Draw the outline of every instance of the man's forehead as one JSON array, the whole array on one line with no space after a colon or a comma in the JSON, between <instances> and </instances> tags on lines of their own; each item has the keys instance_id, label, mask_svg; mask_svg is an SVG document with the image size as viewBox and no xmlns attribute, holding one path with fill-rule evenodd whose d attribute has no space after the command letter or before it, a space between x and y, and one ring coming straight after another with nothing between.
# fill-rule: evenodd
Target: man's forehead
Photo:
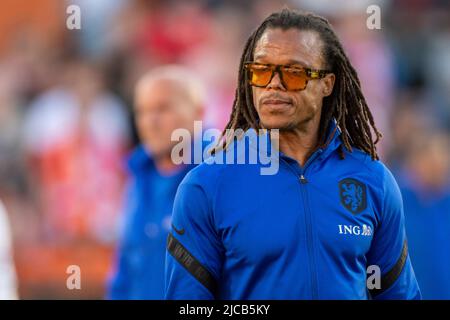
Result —
<instances>
[{"instance_id":1,"label":"man's forehead","mask_svg":"<svg viewBox=\"0 0 450 320\"><path fill-rule=\"evenodd\" d=\"M285 30L278 28L266 30L256 44L254 52L254 60L264 60L261 62L266 62L270 63L270 61L263 61L275 59L278 61L283 60L282 64L292 64L297 63L306 66L321 64L322 60L322 49L323 43L318 33L314 31L304 31L293 28Z\"/></svg>"},{"instance_id":2,"label":"man's forehead","mask_svg":"<svg viewBox=\"0 0 450 320\"><path fill-rule=\"evenodd\" d=\"M187 95L187 88L178 82L172 79L158 78L153 79L146 79L138 83L135 90L135 95L144 97L149 96L159 97L162 96L183 96Z\"/></svg>"}]
</instances>

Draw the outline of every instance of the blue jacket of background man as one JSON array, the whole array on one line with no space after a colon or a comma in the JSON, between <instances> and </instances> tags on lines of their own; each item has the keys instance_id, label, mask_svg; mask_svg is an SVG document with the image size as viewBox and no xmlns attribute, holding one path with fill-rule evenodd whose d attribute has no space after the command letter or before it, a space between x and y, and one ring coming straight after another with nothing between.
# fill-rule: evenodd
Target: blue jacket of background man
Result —
<instances>
[{"instance_id":1,"label":"blue jacket of background man","mask_svg":"<svg viewBox=\"0 0 450 320\"><path fill-rule=\"evenodd\" d=\"M173 173L167 176L160 174L157 170L151 156L142 146L138 146L132 153L128 161L129 175L125 198L124 219L124 228L118 250L116 260L117 260L115 273L109 286L108 297L112 299L164 299L164 271L165 245L171 222L171 216L174 198L178 186L186 174L195 165L187 165L180 167Z\"/></svg>"},{"instance_id":2,"label":"blue jacket of background man","mask_svg":"<svg viewBox=\"0 0 450 320\"><path fill-rule=\"evenodd\" d=\"M335 122L328 129L327 142L315 151L302 168L296 160L278 152L273 153L279 161L279 171L273 175L261 175L262 164L218 164L217 158L223 157L233 149L237 159L254 148L259 148L257 153L267 152L251 139L242 139L190 171L178 188L173 210L173 230L169 233L166 258L166 299L406 299L419 299L421 295L408 254L402 200L396 181L388 169L379 161L374 161L366 153L354 148L352 153L345 150L345 160L340 159L338 149L341 144L341 133ZM261 134L258 139L268 139L268 134ZM238 148L241 143L249 144L247 148Z\"/></svg>"},{"instance_id":3,"label":"blue jacket of background man","mask_svg":"<svg viewBox=\"0 0 450 320\"><path fill-rule=\"evenodd\" d=\"M406 228L409 240L410 253L412 262L424 299L450 299L450 184L438 191L428 190L412 178L405 175L399 182L404 199L404 203L406 219Z\"/></svg>"}]
</instances>

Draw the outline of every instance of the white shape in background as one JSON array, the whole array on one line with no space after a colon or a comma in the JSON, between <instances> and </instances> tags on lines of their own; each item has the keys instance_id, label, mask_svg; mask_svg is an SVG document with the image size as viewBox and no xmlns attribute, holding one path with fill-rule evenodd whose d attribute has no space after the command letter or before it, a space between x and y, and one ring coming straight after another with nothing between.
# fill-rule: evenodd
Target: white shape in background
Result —
<instances>
[{"instance_id":1,"label":"white shape in background","mask_svg":"<svg viewBox=\"0 0 450 320\"><path fill-rule=\"evenodd\" d=\"M162 225L165 231L170 231L171 229L172 218L171 214L169 214L165 216L162 222Z\"/></svg>"},{"instance_id":2,"label":"white shape in background","mask_svg":"<svg viewBox=\"0 0 450 320\"><path fill-rule=\"evenodd\" d=\"M7 211L0 200L0 300L13 300L18 299L17 288L17 281L15 269L13 261L12 252L12 246L11 235L8 217L6 212Z\"/></svg>"}]
</instances>

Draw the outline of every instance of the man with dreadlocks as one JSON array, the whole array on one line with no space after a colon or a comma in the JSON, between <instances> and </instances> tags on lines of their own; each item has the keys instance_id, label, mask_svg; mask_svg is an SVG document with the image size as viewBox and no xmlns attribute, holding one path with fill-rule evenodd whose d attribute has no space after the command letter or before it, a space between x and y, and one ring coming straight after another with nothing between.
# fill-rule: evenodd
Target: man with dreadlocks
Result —
<instances>
[{"instance_id":1,"label":"man with dreadlocks","mask_svg":"<svg viewBox=\"0 0 450 320\"><path fill-rule=\"evenodd\" d=\"M225 129L241 129L245 131L266 129L269 135L278 128L279 138L276 155L279 159L279 171L273 175L262 175L255 165L227 165L204 163L190 172L178 188L174 206L172 230L167 241L166 268L166 299L417 299L421 297L408 254L401 195L396 182L389 170L379 161L375 146L380 136L361 90L360 82L328 20L313 14L284 9L270 15L251 35L247 42L240 62L238 86L230 120ZM221 146L212 157L221 157L243 140L229 138L224 130Z\"/></svg>"}]
</instances>

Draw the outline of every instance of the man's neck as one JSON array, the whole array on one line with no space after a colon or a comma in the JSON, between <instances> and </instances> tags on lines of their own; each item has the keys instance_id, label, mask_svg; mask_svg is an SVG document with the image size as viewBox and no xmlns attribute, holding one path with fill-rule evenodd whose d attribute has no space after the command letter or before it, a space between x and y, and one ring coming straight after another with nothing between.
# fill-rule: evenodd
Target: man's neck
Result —
<instances>
[{"instance_id":1,"label":"man's neck","mask_svg":"<svg viewBox=\"0 0 450 320\"><path fill-rule=\"evenodd\" d=\"M161 156L154 157L154 163L156 168L160 175L165 176L170 176L172 175L182 168L182 165L178 165L174 164L171 158L170 153L169 154L159 155Z\"/></svg>"},{"instance_id":2,"label":"man's neck","mask_svg":"<svg viewBox=\"0 0 450 320\"><path fill-rule=\"evenodd\" d=\"M281 152L290 157L295 159L302 166L304 166L308 159L317 147L318 141L318 134L319 126L311 121L301 127L290 130L280 130L279 139L279 148Z\"/></svg>"}]
</instances>

